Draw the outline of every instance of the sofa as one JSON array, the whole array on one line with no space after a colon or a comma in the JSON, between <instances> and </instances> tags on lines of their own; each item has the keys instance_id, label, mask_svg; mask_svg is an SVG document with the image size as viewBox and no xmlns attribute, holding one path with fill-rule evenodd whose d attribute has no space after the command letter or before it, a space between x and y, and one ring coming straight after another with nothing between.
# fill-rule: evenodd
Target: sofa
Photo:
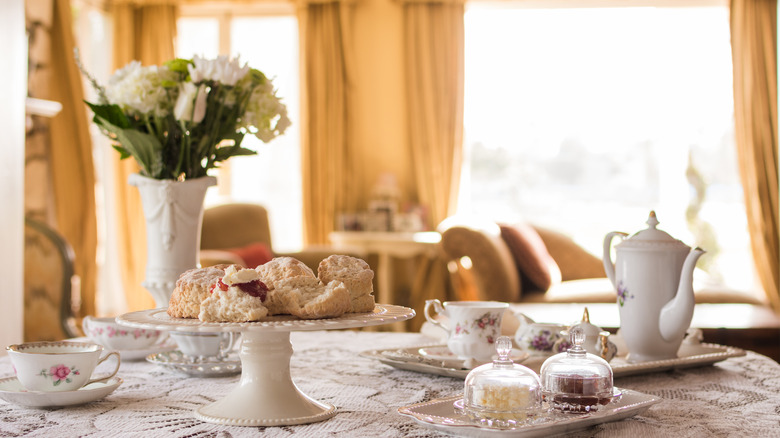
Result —
<instances>
[{"instance_id":1,"label":"sofa","mask_svg":"<svg viewBox=\"0 0 780 438\"><path fill-rule=\"evenodd\" d=\"M563 232L527 223L504 224L478 217L453 216L442 222L437 229L442 234L441 243L442 257L447 261L456 300L495 300L513 303L615 303L615 290L605 273L601 255L591 254ZM758 299L743 292L705 283L702 279L707 277L699 273L694 275L694 290L697 303L737 303L762 304Z\"/></svg>"}]
</instances>

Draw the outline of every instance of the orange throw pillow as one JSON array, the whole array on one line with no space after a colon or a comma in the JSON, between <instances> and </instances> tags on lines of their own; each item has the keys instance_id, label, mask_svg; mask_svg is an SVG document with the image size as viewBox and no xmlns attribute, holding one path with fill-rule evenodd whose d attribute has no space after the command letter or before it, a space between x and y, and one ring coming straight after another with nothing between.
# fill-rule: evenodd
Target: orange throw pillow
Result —
<instances>
[{"instance_id":1,"label":"orange throw pillow","mask_svg":"<svg viewBox=\"0 0 780 438\"><path fill-rule=\"evenodd\" d=\"M267 262L273 258L273 255L270 249L266 244L258 242L239 248L233 248L224 250L232 253L243 259L245 268L254 268Z\"/></svg>"},{"instance_id":2,"label":"orange throw pillow","mask_svg":"<svg viewBox=\"0 0 780 438\"><path fill-rule=\"evenodd\" d=\"M530 283L531 289L546 291L553 285L561 282L561 272L559 267L548 251L543 241L536 230L529 225L520 223L513 225L499 224L502 238L505 242L513 256L521 279Z\"/></svg>"}]
</instances>

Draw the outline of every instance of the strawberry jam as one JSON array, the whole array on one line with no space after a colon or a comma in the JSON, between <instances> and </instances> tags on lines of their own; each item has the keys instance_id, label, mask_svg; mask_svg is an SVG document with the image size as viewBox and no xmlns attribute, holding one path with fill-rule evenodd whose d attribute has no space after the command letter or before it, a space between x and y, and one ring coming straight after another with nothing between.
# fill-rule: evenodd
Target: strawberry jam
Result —
<instances>
[{"instance_id":1,"label":"strawberry jam","mask_svg":"<svg viewBox=\"0 0 780 438\"><path fill-rule=\"evenodd\" d=\"M213 293L216 288L218 288L223 291L227 291L228 287L222 280L221 277L212 287L210 290L210 293Z\"/></svg>"},{"instance_id":2,"label":"strawberry jam","mask_svg":"<svg viewBox=\"0 0 780 438\"><path fill-rule=\"evenodd\" d=\"M253 297L257 297L261 299L261 301L265 301L267 296L268 288L262 281L258 280L254 280L244 283L239 283L234 286L238 287L242 291Z\"/></svg>"}]
</instances>

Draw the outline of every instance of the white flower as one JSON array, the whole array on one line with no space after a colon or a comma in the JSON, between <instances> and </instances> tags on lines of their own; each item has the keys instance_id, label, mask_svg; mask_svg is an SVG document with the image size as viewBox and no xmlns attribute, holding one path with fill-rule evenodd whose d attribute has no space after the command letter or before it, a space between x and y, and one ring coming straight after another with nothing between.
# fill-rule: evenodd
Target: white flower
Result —
<instances>
[{"instance_id":1,"label":"white flower","mask_svg":"<svg viewBox=\"0 0 780 438\"><path fill-rule=\"evenodd\" d=\"M267 143L277 136L282 135L287 128L291 123L288 117L286 107L274 93L272 84L269 80L266 84L256 87L249 100L242 122L243 127L251 132L262 141Z\"/></svg>"},{"instance_id":2,"label":"white flower","mask_svg":"<svg viewBox=\"0 0 780 438\"><path fill-rule=\"evenodd\" d=\"M170 73L166 68L154 66L144 67L137 61L133 61L112 75L106 88L106 96L109 102L118 105L130 114L163 117L170 112L170 104L166 91L162 81L170 79Z\"/></svg>"},{"instance_id":3,"label":"white flower","mask_svg":"<svg viewBox=\"0 0 780 438\"><path fill-rule=\"evenodd\" d=\"M199 83L205 80L211 80L219 82L226 85L233 86L240 80L250 71L250 67L246 64L241 68L238 58L231 59L224 55L218 57L212 60L202 58L196 55L192 60L194 65L189 65L188 69L193 82Z\"/></svg>"},{"instance_id":4,"label":"white flower","mask_svg":"<svg viewBox=\"0 0 780 438\"><path fill-rule=\"evenodd\" d=\"M191 121L197 124L202 121L206 113L207 93L204 86L198 86L190 82L185 82L179 85L179 95L173 110L174 117L178 120L185 121Z\"/></svg>"}]
</instances>

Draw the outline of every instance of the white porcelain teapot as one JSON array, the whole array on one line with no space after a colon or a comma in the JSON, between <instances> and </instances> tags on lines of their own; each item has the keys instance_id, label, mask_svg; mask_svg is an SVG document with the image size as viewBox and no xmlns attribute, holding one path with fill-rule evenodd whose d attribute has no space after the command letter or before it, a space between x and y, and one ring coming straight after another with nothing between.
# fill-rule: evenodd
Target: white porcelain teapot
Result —
<instances>
[{"instance_id":1,"label":"white porcelain teapot","mask_svg":"<svg viewBox=\"0 0 780 438\"><path fill-rule=\"evenodd\" d=\"M650 227L628 238L626 233L612 232L605 235L603 262L608 277L616 289L621 325L621 333L629 352L628 362L640 362L676 358L678 350L692 319L695 302L692 283L695 264L704 251L699 248L693 249L663 231L656 229L658 222L655 212L651 211L647 223ZM611 257L612 239L618 235L625 239L615 247L615 262Z\"/></svg>"}]
</instances>

